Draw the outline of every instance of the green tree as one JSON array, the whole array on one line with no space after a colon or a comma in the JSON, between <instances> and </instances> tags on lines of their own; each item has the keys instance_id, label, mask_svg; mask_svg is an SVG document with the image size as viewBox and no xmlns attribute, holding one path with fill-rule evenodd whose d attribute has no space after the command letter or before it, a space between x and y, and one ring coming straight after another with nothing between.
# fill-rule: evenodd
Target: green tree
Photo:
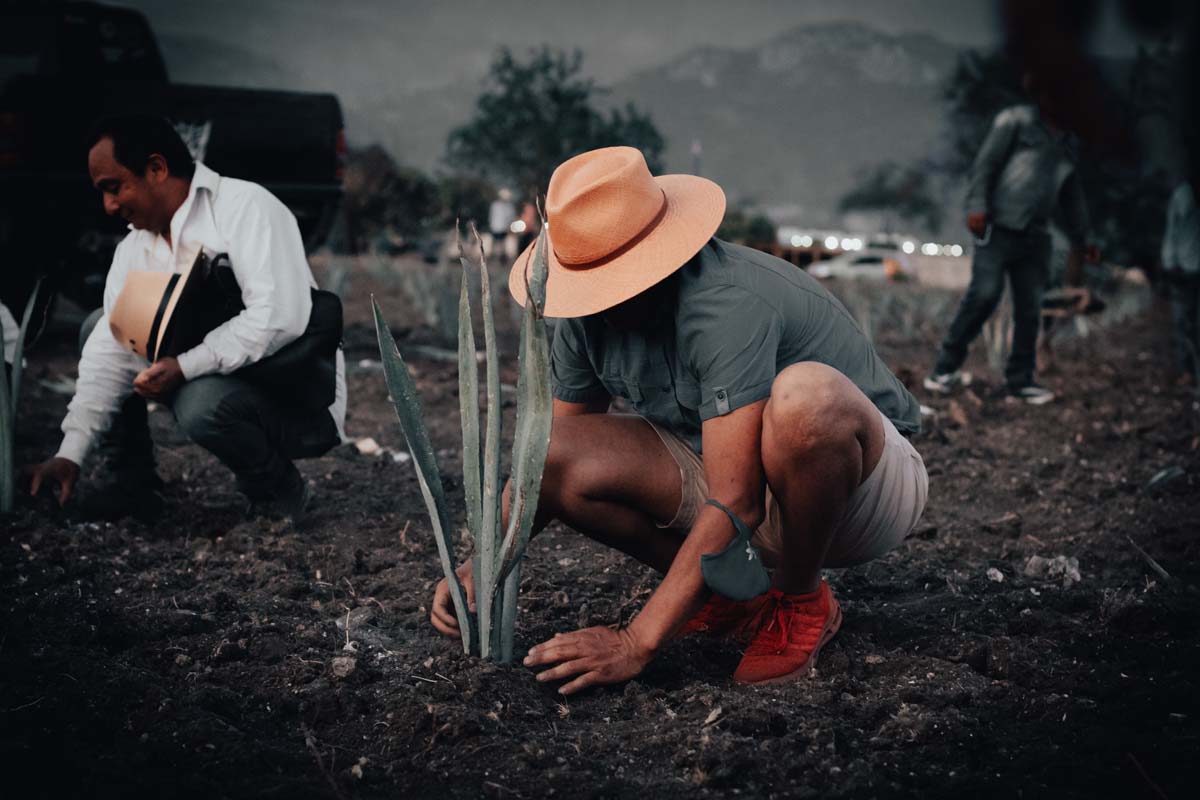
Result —
<instances>
[{"instance_id":1,"label":"green tree","mask_svg":"<svg viewBox=\"0 0 1200 800\"><path fill-rule=\"evenodd\" d=\"M882 214L884 231L895 231L897 221L921 224L929 231L936 231L941 225L942 208L937 200L926 169L916 165L903 167L891 161L883 161L860 172L856 185L842 197L839 203L839 211L867 211Z\"/></svg>"},{"instance_id":2,"label":"green tree","mask_svg":"<svg viewBox=\"0 0 1200 800\"><path fill-rule=\"evenodd\" d=\"M716 234L719 238L736 243L752 246L774 245L778 234L775 226L765 215L751 213L738 209L731 209L726 214Z\"/></svg>"},{"instance_id":3,"label":"green tree","mask_svg":"<svg viewBox=\"0 0 1200 800\"><path fill-rule=\"evenodd\" d=\"M650 117L630 104L603 112L595 104L607 91L581 75L583 55L577 50L570 54L544 46L531 52L528 61L519 61L508 48L501 48L490 67L487 88L478 100L472 120L450 132L447 144L447 161L454 166L473 172L497 185L512 185L519 193L545 190L555 166L582 152L604 146L627 145L641 150L653 172L661 172L664 141Z\"/></svg>"}]
</instances>

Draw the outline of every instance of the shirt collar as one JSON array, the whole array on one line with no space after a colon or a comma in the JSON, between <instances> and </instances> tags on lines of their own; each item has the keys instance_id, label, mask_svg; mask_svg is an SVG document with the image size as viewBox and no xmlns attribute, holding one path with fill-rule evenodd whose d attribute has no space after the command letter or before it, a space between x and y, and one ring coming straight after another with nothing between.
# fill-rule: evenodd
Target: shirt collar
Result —
<instances>
[{"instance_id":1,"label":"shirt collar","mask_svg":"<svg viewBox=\"0 0 1200 800\"><path fill-rule=\"evenodd\" d=\"M188 194L184 201L174 214L170 223L171 239L174 244L178 241L183 225L191 211L200 190L205 190L213 197L218 189L221 176L213 170L197 160L194 165L194 172L190 182ZM157 235L147 231L142 231L145 249L151 249L158 238ZM129 224L128 229L132 231L138 230Z\"/></svg>"}]
</instances>

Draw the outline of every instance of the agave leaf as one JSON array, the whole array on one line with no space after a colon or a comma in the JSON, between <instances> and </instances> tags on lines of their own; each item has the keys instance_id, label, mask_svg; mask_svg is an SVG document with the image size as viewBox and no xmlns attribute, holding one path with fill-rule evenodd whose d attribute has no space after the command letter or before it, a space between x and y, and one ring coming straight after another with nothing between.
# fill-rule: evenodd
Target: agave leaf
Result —
<instances>
[{"instance_id":1,"label":"agave leaf","mask_svg":"<svg viewBox=\"0 0 1200 800\"><path fill-rule=\"evenodd\" d=\"M539 499L542 478L550 441L552 422L552 399L549 369L549 344L543 315L548 269L546 249L549 245L548 234L544 226L534 252L532 275L527 277L528 296L522 322L517 393L517 416L513 455L513 471L509 522L503 543L497 580L503 581L522 557L530 537Z\"/></svg>"},{"instance_id":2,"label":"agave leaf","mask_svg":"<svg viewBox=\"0 0 1200 800\"><path fill-rule=\"evenodd\" d=\"M15 343L14 360L12 367L10 402L13 424L15 429L15 420L19 399L21 379L23 370L23 357L26 335L36 303L42 281L39 277L26 304ZM3 353L3 343L0 341L0 353Z\"/></svg>"},{"instance_id":3,"label":"agave leaf","mask_svg":"<svg viewBox=\"0 0 1200 800\"><path fill-rule=\"evenodd\" d=\"M448 583L462 637L464 652L470 653L472 641L476 638L468 608L465 591L455 571L446 503L435 455L423 417L415 386L378 305L372 296L372 304L384 373L392 402L415 464L419 483L433 529L442 567Z\"/></svg>"},{"instance_id":4,"label":"agave leaf","mask_svg":"<svg viewBox=\"0 0 1200 800\"><path fill-rule=\"evenodd\" d=\"M495 577L497 552L500 545L500 461L501 427L500 388L498 355L490 283L486 259L478 233L472 225L473 239L479 246L481 269L481 299L486 358L486 388L487 416L483 463L481 533L479 545L481 571L479 584L480 590L479 598L493 598L493 602L477 602L479 616L481 656L490 658L493 639L492 625L496 604L494 600L497 582Z\"/></svg>"},{"instance_id":5,"label":"agave leaf","mask_svg":"<svg viewBox=\"0 0 1200 800\"><path fill-rule=\"evenodd\" d=\"M501 596L501 603L498 650L500 663L512 663L515 633L515 622L517 611L517 602L521 572L521 563L517 562L504 581Z\"/></svg>"},{"instance_id":6,"label":"agave leaf","mask_svg":"<svg viewBox=\"0 0 1200 800\"><path fill-rule=\"evenodd\" d=\"M473 329L469 288L469 265L466 259L460 257L462 276L458 312L458 365L460 417L463 441L463 478L468 529L477 548L482 537L481 462L479 422L480 414L478 390L478 365L476 357L476 342Z\"/></svg>"},{"instance_id":7,"label":"agave leaf","mask_svg":"<svg viewBox=\"0 0 1200 800\"><path fill-rule=\"evenodd\" d=\"M0 513L9 513L13 508L15 484L14 466L14 408L10 402L8 382L0 377ZM0 364L2 364L5 344L2 325L0 328ZM15 361L19 363L21 355L18 351L15 355Z\"/></svg>"}]
</instances>

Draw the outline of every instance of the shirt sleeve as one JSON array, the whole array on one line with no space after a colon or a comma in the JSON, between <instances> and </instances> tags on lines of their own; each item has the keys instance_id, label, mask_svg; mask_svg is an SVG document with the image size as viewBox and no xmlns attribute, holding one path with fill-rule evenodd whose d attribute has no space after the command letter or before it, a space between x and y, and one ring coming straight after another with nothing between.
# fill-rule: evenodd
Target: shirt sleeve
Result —
<instances>
[{"instance_id":1,"label":"shirt sleeve","mask_svg":"<svg viewBox=\"0 0 1200 800\"><path fill-rule=\"evenodd\" d=\"M722 285L703 288L690 298L686 308L681 308L678 323L679 358L683 366L691 371L700 386L699 416L702 421L723 415L767 397L777 373L777 357L782 335L782 318L777 310L756 295L738 286Z\"/></svg>"},{"instance_id":2,"label":"shirt sleeve","mask_svg":"<svg viewBox=\"0 0 1200 800\"><path fill-rule=\"evenodd\" d=\"M201 344L179 356L178 361L185 377L190 380L208 373L227 374L270 355L300 336L307 327L311 310L311 276L296 219L283 204L260 187L255 187L218 214L229 248L231 266L240 287L245 308L236 316L209 332Z\"/></svg>"},{"instance_id":3,"label":"shirt sleeve","mask_svg":"<svg viewBox=\"0 0 1200 800\"><path fill-rule=\"evenodd\" d=\"M118 247L108 275L104 295L104 311L85 343L79 363L75 394L70 402L62 426L64 438L56 455L81 465L96 436L110 426L113 416L132 391L132 383L137 374L148 365L146 360L121 346L113 337L108 322L109 314L130 268L132 247L124 242Z\"/></svg>"},{"instance_id":4,"label":"shirt sleeve","mask_svg":"<svg viewBox=\"0 0 1200 800\"><path fill-rule=\"evenodd\" d=\"M581 319L562 319L556 324L551 353L551 372L554 397L565 402L582 403L605 398L608 394L587 354L586 337Z\"/></svg>"},{"instance_id":5,"label":"shirt sleeve","mask_svg":"<svg viewBox=\"0 0 1200 800\"><path fill-rule=\"evenodd\" d=\"M1017 130L1018 122L1011 113L1001 112L997 116L974 161L970 175L968 186L966 207L968 212L990 212L990 194L996 179L1008 159Z\"/></svg>"}]
</instances>

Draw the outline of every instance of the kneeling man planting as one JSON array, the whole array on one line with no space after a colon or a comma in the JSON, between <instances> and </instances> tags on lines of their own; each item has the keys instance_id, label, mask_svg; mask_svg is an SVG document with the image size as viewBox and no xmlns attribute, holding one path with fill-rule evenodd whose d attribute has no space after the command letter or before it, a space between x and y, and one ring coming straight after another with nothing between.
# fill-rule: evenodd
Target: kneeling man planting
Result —
<instances>
[{"instance_id":1,"label":"kneeling man planting","mask_svg":"<svg viewBox=\"0 0 1200 800\"><path fill-rule=\"evenodd\" d=\"M554 421L534 532L555 519L662 572L665 577L636 618L622 631L600 626L558 635L532 648L523 663L542 668L538 680L563 680L562 693L633 678L672 638L697 633L738 636L747 646L733 679L747 684L788 680L808 674L822 646L836 634L843 617L821 569L862 564L895 548L916 525L926 503L927 476L921 457L905 437L919 430L919 405L882 361L841 303L802 270L769 255L713 238L726 208L723 191L711 181L688 175L652 176L638 150L619 147L588 152L563 163L552 176L546 203L551 241L546 316L559 318L552 347ZM444 580L436 589L431 622L447 636L460 633ZM510 273L509 291L523 305L532 249L519 256ZM616 396L634 413L608 411ZM469 562L458 571L471 588Z\"/></svg>"}]
</instances>

